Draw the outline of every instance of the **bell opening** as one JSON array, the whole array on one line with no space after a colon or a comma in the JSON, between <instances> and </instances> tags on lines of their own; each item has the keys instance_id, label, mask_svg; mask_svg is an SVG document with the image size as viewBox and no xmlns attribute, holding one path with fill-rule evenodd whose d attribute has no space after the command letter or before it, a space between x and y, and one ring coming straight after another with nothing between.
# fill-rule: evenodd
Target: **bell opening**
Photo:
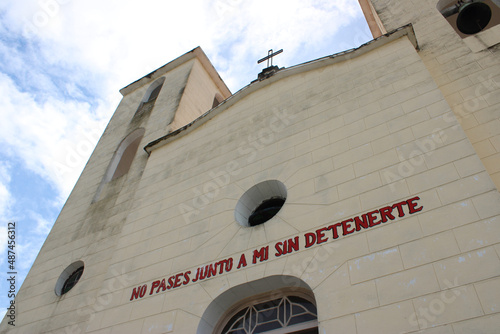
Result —
<instances>
[{"instance_id":1,"label":"bell opening","mask_svg":"<svg viewBox=\"0 0 500 334\"><path fill-rule=\"evenodd\" d=\"M492 15L492 11L490 7L486 4L481 2L474 2L470 3L467 3L461 6L459 12L457 19L457 26L458 30L464 34L470 35L475 34L483 30L489 23L491 19Z\"/></svg>"},{"instance_id":2,"label":"bell opening","mask_svg":"<svg viewBox=\"0 0 500 334\"><path fill-rule=\"evenodd\" d=\"M284 203L286 199L279 197L275 197L277 198L272 198L264 201L258 206L250 216L248 222L250 226L254 226L259 225L269 220L275 216L280 210Z\"/></svg>"}]
</instances>

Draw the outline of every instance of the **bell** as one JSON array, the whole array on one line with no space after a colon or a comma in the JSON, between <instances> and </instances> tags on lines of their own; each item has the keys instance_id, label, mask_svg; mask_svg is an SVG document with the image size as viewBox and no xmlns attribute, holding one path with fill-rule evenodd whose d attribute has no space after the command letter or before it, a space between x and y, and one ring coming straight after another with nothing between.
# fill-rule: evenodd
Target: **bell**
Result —
<instances>
[{"instance_id":1,"label":"bell","mask_svg":"<svg viewBox=\"0 0 500 334\"><path fill-rule=\"evenodd\" d=\"M487 26L490 21L492 16L492 12L490 7L486 4L482 2L470 2L472 3L467 3L461 6L459 10L459 14L457 18L457 27L459 30L461 32L468 35L477 33L483 30Z\"/></svg>"}]
</instances>

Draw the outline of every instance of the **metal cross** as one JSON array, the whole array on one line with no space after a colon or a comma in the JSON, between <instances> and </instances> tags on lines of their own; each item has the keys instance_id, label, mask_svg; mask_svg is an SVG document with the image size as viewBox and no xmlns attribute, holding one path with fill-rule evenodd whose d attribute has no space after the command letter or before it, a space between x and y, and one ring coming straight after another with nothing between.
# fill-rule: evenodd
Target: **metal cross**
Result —
<instances>
[{"instance_id":1,"label":"metal cross","mask_svg":"<svg viewBox=\"0 0 500 334\"><path fill-rule=\"evenodd\" d=\"M273 66L272 65L272 58L277 55L283 52L283 49L282 49L278 51L273 53L273 51L274 50L270 49L267 56L259 60L258 59L258 64L259 64L267 60L267 67ZM270 65L269 63L270 60Z\"/></svg>"}]
</instances>

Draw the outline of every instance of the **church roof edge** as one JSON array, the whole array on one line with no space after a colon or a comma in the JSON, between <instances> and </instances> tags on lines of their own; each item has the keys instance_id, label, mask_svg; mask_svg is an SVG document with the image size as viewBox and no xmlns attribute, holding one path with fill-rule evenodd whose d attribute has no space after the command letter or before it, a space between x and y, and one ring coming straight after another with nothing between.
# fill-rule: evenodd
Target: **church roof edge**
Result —
<instances>
[{"instance_id":1,"label":"church roof edge","mask_svg":"<svg viewBox=\"0 0 500 334\"><path fill-rule=\"evenodd\" d=\"M387 33L358 47L289 67L281 69L265 80L256 80L241 89L226 99L216 107L209 110L190 123L147 144L143 149L150 155L153 150L169 143L179 137L187 134L214 117L237 102L255 91L284 78L303 72L312 70L356 57L364 54L400 38L406 36L417 51L420 50L412 24L406 25Z\"/></svg>"},{"instance_id":2,"label":"church roof edge","mask_svg":"<svg viewBox=\"0 0 500 334\"><path fill-rule=\"evenodd\" d=\"M231 94L229 89L224 82L200 46L198 46L150 73L135 81L121 89L120 88L120 93L124 96L144 85L155 80L171 70L195 58L199 60L214 82L224 95L224 98L228 98Z\"/></svg>"}]
</instances>

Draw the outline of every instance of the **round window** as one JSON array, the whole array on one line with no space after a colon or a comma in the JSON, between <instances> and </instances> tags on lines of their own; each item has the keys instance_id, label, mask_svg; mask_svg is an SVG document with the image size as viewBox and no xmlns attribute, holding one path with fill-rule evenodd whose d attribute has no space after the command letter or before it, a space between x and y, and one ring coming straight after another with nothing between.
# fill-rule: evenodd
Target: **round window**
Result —
<instances>
[{"instance_id":1,"label":"round window","mask_svg":"<svg viewBox=\"0 0 500 334\"><path fill-rule=\"evenodd\" d=\"M72 264L65 269L59 277L55 287L55 291L56 295L61 296L69 291L77 284L81 277L83 273L84 269L84 265L82 261L77 261Z\"/></svg>"},{"instance_id":2,"label":"round window","mask_svg":"<svg viewBox=\"0 0 500 334\"><path fill-rule=\"evenodd\" d=\"M282 182L275 180L268 180L255 185L245 192L238 202L235 209L235 218L238 223L243 226L256 226L265 223L276 215L280 210L286 201L287 193L286 187Z\"/></svg>"}]
</instances>

